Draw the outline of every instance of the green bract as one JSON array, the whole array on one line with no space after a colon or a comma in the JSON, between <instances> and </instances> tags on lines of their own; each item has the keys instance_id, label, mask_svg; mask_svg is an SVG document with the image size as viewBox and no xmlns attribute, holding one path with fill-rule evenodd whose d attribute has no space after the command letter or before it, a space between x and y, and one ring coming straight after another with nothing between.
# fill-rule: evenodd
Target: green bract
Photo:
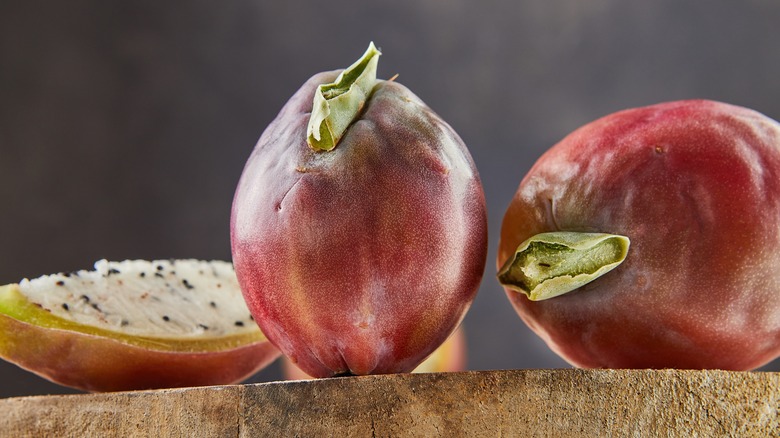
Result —
<instances>
[{"instance_id":1,"label":"green bract","mask_svg":"<svg viewBox=\"0 0 780 438\"><path fill-rule=\"evenodd\" d=\"M377 81L376 74L378 58L381 54L376 48L372 42L362 57L339 75L334 82L320 85L315 92L312 111L307 130L307 141L311 148L317 151L329 151L335 148L345 131L361 111L369 97Z\"/></svg>"},{"instance_id":2,"label":"green bract","mask_svg":"<svg viewBox=\"0 0 780 438\"><path fill-rule=\"evenodd\" d=\"M498 279L503 285L519 292L525 293L532 301L544 300L564 294L582 286L605 274L619 265L626 258L630 243L627 237L618 235L599 233L552 232L537 234L519 245L514 255L506 262L498 273Z\"/></svg>"}]
</instances>

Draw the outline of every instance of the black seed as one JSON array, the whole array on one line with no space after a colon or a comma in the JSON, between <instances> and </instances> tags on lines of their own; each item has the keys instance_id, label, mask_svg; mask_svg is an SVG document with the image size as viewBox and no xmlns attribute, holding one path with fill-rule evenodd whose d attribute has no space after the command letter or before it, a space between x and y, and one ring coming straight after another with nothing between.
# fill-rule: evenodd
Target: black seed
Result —
<instances>
[{"instance_id":1,"label":"black seed","mask_svg":"<svg viewBox=\"0 0 780 438\"><path fill-rule=\"evenodd\" d=\"M108 275L117 274L121 273L120 272L120 271L114 268L110 268L108 272Z\"/></svg>"},{"instance_id":2,"label":"black seed","mask_svg":"<svg viewBox=\"0 0 780 438\"><path fill-rule=\"evenodd\" d=\"M543 267L547 267L547 268L551 267L551 265L547 263L540 262L539 261L538 266Z\"/></svg>"},{"instance_id":3,"label":"black seed","mask_svg":"<svg viewBox=\"0 0 780 438\"><path fill-rule=\"evenodd\" d=\"M67 303L63 303L62 306L63 309L67 311L69 311L69 307Z\"/></svg>"},{"instance_id":4,"label":"black seed","mask_svg":"<svg viewBox=\"0 0 780 438\"><path fill-rule=\"evenodd\" d=\"M124 319L121 322L121 326L124 326L122 327L129 325L129 321Z\"/></svg>"},{"instance_id":5,"label":"black seed","mask_svg":"<svg viewBox=\"0 0 780 438\"><path fill-rule=\"evenodd\" d=\"M56 284L58 286L64 286L65 282L64 284L64 281L60 280L61 281L57 281Z\"/></svg>"},{"instance_id":6,"label":"black seed","mask_svg":"<svg viewBox=\"0 0 780 438\"><path fill-rule=\"evenodd\" d=\"M138 275L142 278L146 276L146 273L145 272L142 272Z\"/></svg>"},{"instance_id":7,"label":"black seed","mask_svg":"<svg viewBox=\"0 0 780 438\"><path fill-rule=\"evenodd\" d=\"M82 295L79 297L85 301L85 302L89 302L90 300L90 298L86 295Z\"/></svg>"},{"instance_id":8,"label":"black seed","mask_svg":"<svg viewBox=\"0 0 780 438\"><path fill-rule=\"evenodd\" d=\"M254 319L252 315L250 315L249 318L250 320L254 321Z\"/></svg>"},{"instance_id":9,"label":"black seed","mask_svg":"<svg viewBox=\"0 0 780 438\"><path fill-rule=\"evenodd\" d=\"M212 301L209 303L212 308L216 308L217 306L217 304L213 301Z\"/></svg>"},{"instance_id":10,"label":"black seed","mask_svg":"<svg viewBox=\"0 0 780 438\"><path fill-rule=\"evenodd\" d=\"M176 275L176 274L175 270L173 270L169 273L172 275Z\"/></svg>"},{"instance_id":11,"label":"black seed","mask_svg":"<svg viewBox=\"0 0 780 438\"><path fill-rule=\"evenodd\" d=\"M205 330L208 330L209 328L209 327L203 324L199 324L197 325Z\"/></svg>"},{"instance_id":12,"label":"black seed","mask_svg":"<svg viewBox=\"0 0 780 438\"><path fill-rule=\"evenodd\" d=\"M244 322L242 321L236 321L235 324L235 326L243 327L244 326Z\"/></svg>"},{"instance_id":13,"label":"black seed","mask_svg":"<svg viewBox=\"0 0 780 438\"><path fill-rule=\"evenodd\" d=\"M68 278L72 275L69 273L63 273L62 275L66 277L67 278Z\"/></svg>"},{"instance_id":14,"label":"black seed","mask_svg":"<svg viewBox=\"0 0 780 438\"><path fill-rule=\"evenodd\" d=\"M186 279L183 279L182 282L186 289L192 289L195 287L189 283Z\"/></svg>"},{"instance_id":15,"label":"black seed","mask_svg":"<svg viewBox=\"0 0 780 438\"><path fill-rule=\"evenodd\" d=\"M155 276L160 278L164 278L162 274L159 272L155 272L154 276L155 274Z\"/></svg>"},{"instance_id":16,"label":"black seed","mask_svg":"<svg viewBox=\"0 0 780 438\"><path fill-rule=\"evenodd\" d=\"M167 322L171 320L170 319L169 316L165 315L162 318L163 320Z\"/></svg>"},{"instance_id":17,"label":"black seed","mask_svg":"<svg viewBox=\"0 0 780 438\"><path fill-rule=\"evenodd\" d=\"M157 265L156 268L159 271L161 271L165 268L161 265Z\"/></svg>"},{"instance_id":18,"label":"black seed","mask_svg":"<svg viewBox=\"0 0 780 438\"><path fill-rule=\"evenodd\" d=\"M99 304L93 303L92 302L91 307L92 307L96 310L100 312L102 312L98 305Z\"/></svg>"}]
</instances>

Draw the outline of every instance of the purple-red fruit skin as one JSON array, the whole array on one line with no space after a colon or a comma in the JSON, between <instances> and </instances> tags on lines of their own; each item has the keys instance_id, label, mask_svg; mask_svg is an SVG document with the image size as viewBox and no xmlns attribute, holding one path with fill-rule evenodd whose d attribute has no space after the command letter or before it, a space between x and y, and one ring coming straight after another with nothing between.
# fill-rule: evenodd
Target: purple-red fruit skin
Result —
<instances>
[{"instance_id":1,"label":"purple-red fruit skin","mask_svg":"<svg viewBox=\"0 0 780 438\"><path fill-rule=\"evenodd\" d=\"M308 374L315 377L410 372L446 339L461 321L476 294L484 269L487 247L486 207L481 183L469 153L459 136L408 89L393 81L380 81L358 119L351 125L335 149L328 152L315 152L306 144L306 131L313 94L317 85L333 81L338 71L314 75L288 102L260 138L245 167L234 198L231 222L233 260L248 307L267 337Z\"/></svg>"},{"instance_id":2,"label":"purple-red fruit skin","mask_svg":"<svg viewBox=\"0 0 780 438\"><path fill-rule=\"evenodd\" d=\"M569 363L582 367L635 368L714 368L744 370L757 368L780 355L780 123L746 108L705 100L692 100L666 103L618 112L581 127L545 153L524 177L506 213L502 227L497 263L500 268L522 241L537 233L560 230L605 232L629 236L632 246L623 264L601 278L571 293L545 301L533 302L508 288L506 293L522 319Z\"/></svg>"}]
</instances>

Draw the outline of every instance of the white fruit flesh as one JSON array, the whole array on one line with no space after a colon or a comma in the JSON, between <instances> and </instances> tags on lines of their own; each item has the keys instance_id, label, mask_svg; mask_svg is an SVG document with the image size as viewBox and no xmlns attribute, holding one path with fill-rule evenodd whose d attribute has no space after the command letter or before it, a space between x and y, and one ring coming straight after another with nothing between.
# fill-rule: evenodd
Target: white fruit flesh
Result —
<instances>
[{"instance_id":1,"label":"white fruit flesh","mask_svg":"<svg viewBox=\"0 0 780 438\"><path fill-rule=\"evenodd\" d=\"M31 280L22 280L18 286L19 292L31 302L56 317L81 325L119 333L129 336L163 338L182 340L189 338L205 339L254 333L258 330L245 304L231 263L219 261L181 260L161 260L157 261L131 260L120 262L102 260L95 263L95 271L81 271L48 275Z\"/></svg>"}]
</instances>

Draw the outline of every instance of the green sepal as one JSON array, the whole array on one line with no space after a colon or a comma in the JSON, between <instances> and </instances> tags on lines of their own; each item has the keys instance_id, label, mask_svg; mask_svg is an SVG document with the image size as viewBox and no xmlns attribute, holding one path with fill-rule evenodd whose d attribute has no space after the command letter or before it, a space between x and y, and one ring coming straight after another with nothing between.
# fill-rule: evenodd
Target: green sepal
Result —
<instances>
[{"instance_id":1,"label":"green sepal","mask_svg":"<svg viewBox=\"0 0 780 438\"><path fill-rule=\"evenodd\" d=\"M630 244L629 237L618 235L601 233L551 232L536 235L528 239L518 246L513 257L509 258L499 271L497 276L501 284L513 290L526 294L531 301L539 301L562 295L593 281L620 265L626 258Z\"/></svg>"},{"instance_id":2,"label":"green sepal","mask_svg":"<svg viewBox=\"0 0 780 438\"><path fill-rule=\"evenodd\" d=\"M372 41L363 56L340 74L334 82L320 85L315 92L312 110L307 129L307 144L316 151L329 151L334 149L347 129L359 115L377 82L376 75L378 59L381 54Z\"/></svg>"}]
</instances>

